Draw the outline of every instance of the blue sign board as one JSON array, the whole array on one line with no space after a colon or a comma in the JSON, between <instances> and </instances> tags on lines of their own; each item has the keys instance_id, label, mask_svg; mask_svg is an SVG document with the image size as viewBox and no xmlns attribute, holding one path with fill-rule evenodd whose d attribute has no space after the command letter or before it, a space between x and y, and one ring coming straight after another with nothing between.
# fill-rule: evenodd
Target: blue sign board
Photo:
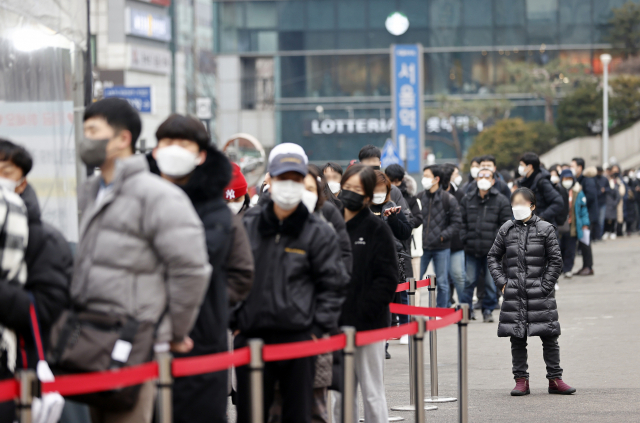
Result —
<instances>
[{"instance_id":1,"label":"blue sign board","mask_svg":"<svg viewBox=\"0 0 640 423\"><path fill-rule=\"evenodd\" d=\"M395 124L393 133L395 145L406 145L406 170L410 173L418 173L422 171L421 162L423 147L423 133L424 129L422 111L423 100L422 79L422 71L423 57L421 45L392 45L391 50L393 115Z\"/></svg>"},{"instance_id":2,"label":"blue sign board","mask_svg":"<svg viewBox=\"0 0 640 423\"><path fill-rule=\"evenodd\" d=\"M398 153L391 139L387 139L384 145L382 150L381 161L381 167L385 168L392 164L398 164L402 165L402 162Z\"/></svg>"},{"instance_id":3,"label":"blue sign board","mask_svg":"<svg viewBox=\"0 0 640 423\"><path fill-rule=\"evenodd\" d=\"M140 113L152 113L151 87L134 87L116 86L103 89L104 98L113 97L121 98L126 100Z\"/></svg>"}]
</instances>

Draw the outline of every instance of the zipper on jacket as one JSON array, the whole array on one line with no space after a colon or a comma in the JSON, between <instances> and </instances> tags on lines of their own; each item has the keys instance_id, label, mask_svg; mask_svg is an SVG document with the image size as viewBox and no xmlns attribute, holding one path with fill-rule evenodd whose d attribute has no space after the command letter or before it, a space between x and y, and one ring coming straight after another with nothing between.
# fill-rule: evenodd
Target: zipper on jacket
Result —
<instances>
[{"instance_id":1,"label":"zipper on jacket","mask_svg":"<svg viewBox=\"0 0 640 423\"><path fill-rule=\"evenodd\" d=\"M276 235L275 239L275 243L278 244L281 237L281 233L283 224L283 221L279 221L279 225L278 232Z\"/></svg>"},{"instance_id":2,"label":"zipper on jacket","mask_svg":"<svg viewBox=\"0 0 640 423\"><path fill-rule=\"evenodd\" d=\"M433 199L435 198L435 194L430 198L428 212L428 218L426 230L426 239L428 239L428 238L430 227L431 212Z\"/></svg>"}]
</instances>

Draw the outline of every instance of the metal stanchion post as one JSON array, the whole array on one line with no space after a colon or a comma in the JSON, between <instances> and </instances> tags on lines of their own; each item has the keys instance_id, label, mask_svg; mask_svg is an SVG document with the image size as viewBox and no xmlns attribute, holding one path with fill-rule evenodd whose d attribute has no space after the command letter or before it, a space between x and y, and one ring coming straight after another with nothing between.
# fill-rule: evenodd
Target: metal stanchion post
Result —
<instances>
[{"instance_id":1,"label":"metal stanchion post","mask_svg":"<svg viewBox=\"0 0 640 423\"><path fill-rule=\"evenodd\" d=\"M250 361L249 365L250 373L251 416L251 423L263 423L264 419L263 400L264 400L263 385L263 378L264 362L262 356L262 351L264 343L261 339L250 339L248 343L250 351Z\"/></svg>"},{"instance_id":2,"label":"metal stanchion post","mask_svg":"<svg viewBox=\"0 0 640 423\"><path fill-rule=\"evenodd\" d=\"M414 376L418 370L415 366L414 336L409 336L409 366L410 388L410 404L408 405L390 407L392 411L414 411L416 402L414 383L415 383ZM409 290L407 291L408 295L409 303L412 307L416 305L416 292L417 294L416 281L414 278L409 278ZM430 411L437 410L437 406L424 406L424 410Z\"/></svg>"},{"instance_id":3,"label":"metal stanchion post","mask_svg":"<svg viewBox=\"0 0 640 423\"><path fill-rule=\"evenodd\" d=\"M430 331L429 334L430 362L430 373L431 395L423 400L428 403L439 403L452 402L456 401L456 398L450 397L438 397L438 379L437 356L437 331ZM436 307L437 303L436 298L436 275L430 275L430 285L428 286L429 296L429 307ZM430 317L430 321L436 319L435 317Z\"/></svg>"},{"instance_id":4,"label":"metal stanchion post","mask_svg":"<svg viewBox=\"0 0 640 423\"><path fill-rule=\"evenodd\" d=\"M426 319L422 316L417 316L416 320L418 324L418 331L414 336L414 342L413 344L414 348L415 366L416 372L413 376L415 393L415 398L424 398L424 337L426 329ZM425 411L424 407L415 407L416 414L415 423L425 423Z\"/></svg>"},{"instance_id":5,"label":"metal stanchion post","mask_svg":"<svg viewBox=\"0 0 640 423\"><path fill-rule=\"evenodd\" d=\"M172 376L171 371L172 365L172 355L168 352L162 352L155 355L158 364L159 374L157 385L158 390L156 407L157 423L172 423L173 412L172 411Z\"/></svg>"},{"instance_id":6,"label":"metal stanchion post","mask_svg":"<svg viewBox=\"0 0 640 423\"><path fill-rule=\"evenodd\" d=\"M39 383L35 370L22 370L17 372L16 377L20 384L19 397L19 401L17 405L19 418L20 423L32 423L32 406L33 398L39 394Z\"/></svg>"},{"instance_id":7,"label":"metal stanchion post","mask_svg":"<svg viewBox=\"0 0 640 423\"><path fill-rule=\"evenodd\" d=\"M356 423L354 420L356 410L355 409L355 390L356 386L355 375L355 355L356 347L355 342L356 332L354 327L345 326L341 328L346 337L346 344L343 353L343 362L344 368L342 400L342 423Z\"/></svg>"},{"instance_id":8,"label":"metal stanchion post","mask_svg":"<svg viewBox=\"0 0 640 423\"><path fill-rule=\"evenodd\" d=\"M468 357L467 328L469 321L469 309L468 304L462 304L460 307L463 312L462 320L458 324L458 336L459 340L458 353L458 364L459 368L458 375L459 413L459 423L468 423L468 374L467 361Z\"/></svg>"}]
</instances>

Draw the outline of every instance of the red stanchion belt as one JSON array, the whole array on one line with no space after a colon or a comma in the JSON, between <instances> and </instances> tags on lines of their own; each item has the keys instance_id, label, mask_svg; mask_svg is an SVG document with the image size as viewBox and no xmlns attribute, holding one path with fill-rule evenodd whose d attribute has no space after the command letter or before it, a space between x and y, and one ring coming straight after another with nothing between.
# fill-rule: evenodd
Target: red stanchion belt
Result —
<instances>
[{"instance_id":1,"label":"red stanchion belt","mask_svg":"<svg viewBox=\"0 0 640 423\"><path fill-rule=\"evenodd\" d=\"M426 326L427 331L431 331L445 327L458 322L462 320L463 314L463 310L458 310L444 317L439 320L431 320L427 321L427 328Z\"/></svg>"},{"instance_id":2,"label":"red stanchion belt","mask_svg":"<svg viewBox=\"0 0 640 423\"><path fill-rule=\"evenodd\" d=\"M158 366L157 362L151 362L136 366L126 367L116 371L109 371L79 374L59 376L56 377L54 382L46 383L41 384L43 393L56 392L63 396L79 395L117 389L140 384L158 377Z\"/></svg>"},{"instance_id":3,"label":"red stanchion belt","mask_svg":"<svg viewBox=\"0 0 640 423\"><path fill-rule=\"evenodd\" d=\"M410 283L408 282L404 282L406 283L401 283L397 285L396 293L398 292L402 292L408 290L410 287Z\"/></svg>"},{"instance_id":4,"label":"red stanchion belt","mask_svg":"<svg viewBox=\"0 0 640 423\"><path fill-rule=\"evenodd\" d=\"M11 379L4 381L0 382L0 402L4 402L11 401L15 398L19 396L19 384L17 380L13 379Z\"/></svg>"},{"instance_id":5,"label":"red stanchion belt","mask_svg":"<svg viewBox=\"0 0 640 423\"><path fill-rule=\"evenodd\" d=\"M250 363L250 352L248 347L244 347L231 352L224 352L202 356L181 358L172 360L172 373L173 377L182 377L214 372L228 369L233 366L239 367Z\"/></svg>"},{"instance_id":6,"label":"red stanchion belt","mask_svg":"<svg viewBox=\"0 0 640 423\"><path fill-rule=\"evenodd\" d=\"M340 334L324 339L306 341L282 344L269 345L263 346L263 361L268 362L288 360L318 355L342 349L346 346L346 338L344 334Z\"/></svg>"},{"instance_id":7,"label":"red stanchion belt","mask_svg":"<svg viewBox=\"0 0 640 423\"><path fill-rule=\"evenodd\" d=\"M426 279L424 280L416 281L416 288L421 288L429 286L431 283L430 279Z\"/></svg>"},{"instance_id":8,"label":"red stanchion belt","mask_svg":"<svg viewBox=\"0 0 640 423\"><path fill-rule=\"evenodd\" d=\"M401 304L391 303L389 306L391 313L397 314L408 315L417 315L433 317L444 317L449 315L455 313L455 310L450 308L436 308L420 307Z\"/></svg>"},{"instance_id":9,"label":"red stanchion belt","mask_svg":"<svg viewBox=\"0 0 640 423\"><path fill-rule=\"evenodd\" d=\"M397 285L396 293L397 292L402 292L407 290L411 287L409 282L404 282L406 283L401 283ZM430 285L430 279L426 279L424 280L416 281L416 288L420 288L425 287Z\"/></svg>"},{"instance_id":10,"label":"red stanchion belt","mask_svg":"<svg viewBox=\"0 0 640 423\"><path fill-rule=\"evenodd\" d=\"M404 335L412 335L418 332L418 328L416 321L410 323L387 328L365 331L356 333L356 346L363 346L389 339L398 338Z\"/></svg>"}]
</instances>

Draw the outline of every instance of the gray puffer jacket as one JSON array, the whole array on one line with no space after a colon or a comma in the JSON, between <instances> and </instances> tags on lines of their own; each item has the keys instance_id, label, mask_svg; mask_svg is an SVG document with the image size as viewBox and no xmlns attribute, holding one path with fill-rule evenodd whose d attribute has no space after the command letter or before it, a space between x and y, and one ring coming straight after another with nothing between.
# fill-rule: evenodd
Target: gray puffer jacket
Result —
<instances>
[{"instance_id":1,"label":"gray puffer jacket","mask_svg":"<svg viewBox=\"0 0 640 423\"><path fill-rule=\"evenodd\" d=\"M100 203L96 204L101 178L97 176L91 178L79 189L79 208L81 212L80 235L71 290L72 301L76 308L131 316L140 321L157 323L166 308L168 310L157 333L157 342L180 341L189 334L198 312L211 275L202 223L185 193L176 186L150 173L146 159L142 154L117 161L111 191L106 194Z\"/></svg>"},{"instance_id":2,"label":"gray puffer jacket","mask_svg":"<svg viewBox=\"0 0 640 423\"><path fill-rule=\"evenodd\" d=\"M554 226L534 215L528 222L516 221L509 221L502 226L488 255L488 267L499 291L506 285L499 320L498 337L555 336L561 335L555 296L555 284L561 272L563 263Z\"/></svg>"}]
</instances>

